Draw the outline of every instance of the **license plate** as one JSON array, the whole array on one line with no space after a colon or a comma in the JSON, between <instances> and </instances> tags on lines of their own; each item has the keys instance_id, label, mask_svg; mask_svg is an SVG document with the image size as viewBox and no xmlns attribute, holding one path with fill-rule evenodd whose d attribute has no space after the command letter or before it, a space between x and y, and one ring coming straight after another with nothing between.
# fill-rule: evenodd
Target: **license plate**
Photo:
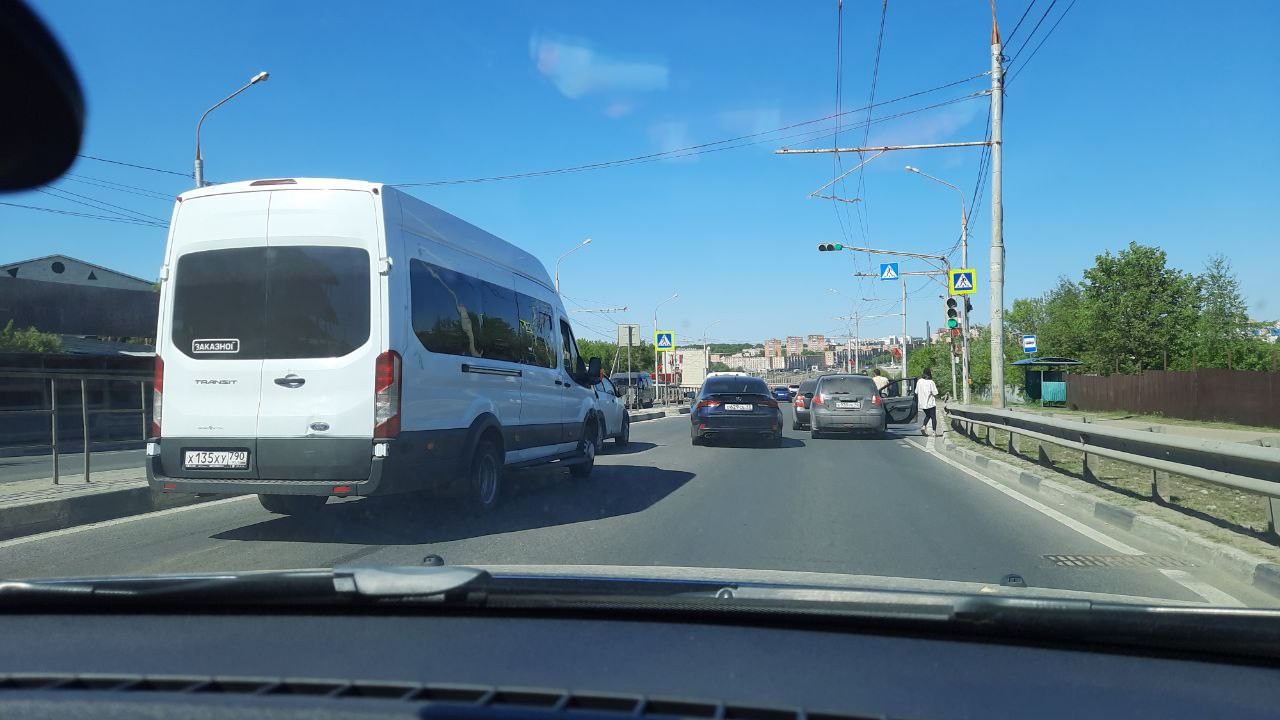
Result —
<instances>
[{"instance_id":1,"label":"license plate","mask_svg":"<svg viewBox=\"0 0 1280 720\"><path fill-rule=\"evenodd\" d=\"M753 404L736 404L730 403L725 405L725 409L728 411L749 411L753 410Z\"/></svg>"},{"instance_id":2,"label":"license plate","mask_svg":"<svg viewBox=\"0 0 1280 720\"><path fill-rule=\"evenodd\" d=\"M189 450L184 452L183 467L187 469L229 469L238 470L247 469L249 452L245 450L224 451L220 450Z\"/></svg>"},{"instance_id":3,"label":"license plate","mask_svg":"<svg viewBox=\"0 0 1280 720\"><path fill-rule=\"evenodd\" d=\"M862 405L860 401L840 401L835 405L839 409L860 409Z\"/></svg>"}]
</instances>

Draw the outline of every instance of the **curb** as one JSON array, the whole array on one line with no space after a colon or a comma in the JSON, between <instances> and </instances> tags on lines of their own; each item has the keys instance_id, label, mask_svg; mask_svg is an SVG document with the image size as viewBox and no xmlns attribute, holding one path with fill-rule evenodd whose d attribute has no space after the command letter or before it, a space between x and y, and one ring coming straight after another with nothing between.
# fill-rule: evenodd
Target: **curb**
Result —
<instances>
[{"instance_id":1,"label":"curb","mask_svg":"<svg viewBox=\"0 0 1280 720\"><path fill-rule=\"evenodd\" d=\"M1280 565L1274 564L1245 551L1219 544L1165 521L1125 508L985 455L957 446L949 441L942 441L940 451L955 460L1024 494L1034 494L1079 514L1095 518L1107 524L1127 531L1222 572L1241 582L1276 598L1280 598Z\"/></svg>"},{"instance_id":2,"label":"curb","mask_svg":"<svg viewBox=\"0 0 1280 720\"><path fill-rule=\"evenodd\" d=\"M3 507L0 507L0 541L151 512L159 510L205 502L231 496L219 495L173 495L154 493L149 486L142 486Z\"/></svg>"},{"instance_id":3,"label":"curb","mask_svg":"<svg viewBox=\"0 0 1280 720\"><path fill-rule=\"evenodd\" d=\"M630 414L630 418L631 422L640 422L648 420L670 417L682 414L688 414L690 410L686 407L680 407L676 413L671 413L661 410L649 410Z\"/></svg>"}]
</instances>

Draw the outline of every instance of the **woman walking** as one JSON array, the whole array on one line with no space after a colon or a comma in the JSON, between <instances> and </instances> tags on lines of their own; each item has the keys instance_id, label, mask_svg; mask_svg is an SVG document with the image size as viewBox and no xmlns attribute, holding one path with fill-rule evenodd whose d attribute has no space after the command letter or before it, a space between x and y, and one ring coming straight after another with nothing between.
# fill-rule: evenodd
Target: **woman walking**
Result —
<instances>
[{"instance_id":1,"label":"woman walking","mask_svg":"<svg viewBox=\"0 0 1280 720\"><path fill-rule=\"evenodd\" d=\"M938 396L938 388L932 378L931 369L925 368L915 386L919 410L924 414L921 420L921 435L937 435L936 400ZM926 430L926 423L932 424L932 433Z\"/></svg>"}]
</instances>

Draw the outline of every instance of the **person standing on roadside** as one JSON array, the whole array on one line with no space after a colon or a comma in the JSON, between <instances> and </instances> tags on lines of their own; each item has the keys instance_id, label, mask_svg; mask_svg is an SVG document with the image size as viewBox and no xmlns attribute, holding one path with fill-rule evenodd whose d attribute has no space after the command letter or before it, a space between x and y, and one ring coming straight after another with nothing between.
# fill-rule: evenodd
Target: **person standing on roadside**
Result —
<instances>
[{"instance_id":1,"label":"person standing on roadside","mask_svg":"<svg viewBox=\"0 0 1280 720\"><path fill-rule=\"evenodd\" d=\"M915 388L919 410L924 414L921 421L921 435L937 435L937 398L939 394L937 386L933 380L930 368L925 368L917 382ZM926 430L926 423L931 424L932 432Z\"/></svg>"},{"instance_id":2,"label":"person standing on roadside","mask_svg":"<svg viewBox=\"0 0 1280 720\"><path fill-rule=\"evenodd\" d=\"M876 387L877 392L882 391L890 382L887 377L883 376L879 367L872 370L873 381Z\"/></svg>"}]
</instances>

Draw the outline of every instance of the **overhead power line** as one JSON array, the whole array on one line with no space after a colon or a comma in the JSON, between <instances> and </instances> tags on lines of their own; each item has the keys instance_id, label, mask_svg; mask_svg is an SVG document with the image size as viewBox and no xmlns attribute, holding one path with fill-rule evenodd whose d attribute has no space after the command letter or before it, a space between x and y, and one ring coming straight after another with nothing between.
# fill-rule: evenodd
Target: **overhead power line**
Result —
<instances>
[{"instance_id":1,"label":"overhead power line","mask_svg":"<svg viewBox=\"0 0 1280 720\"><path fill-rule=\"evenodd\" d=\"M477 183L529 178L586 171L716 151L722 146L774 135L790 130L833 120L837 115L831 114L826 116L798 122L772 129L665 151L617 159L551 169L469 178L416 182L388 183L397 187L421 187ZM882 107L959 85L985 76L990 73L984 72L938 86L910 93L874 104L877 108ZM865 112L867 107L841 111L840 116ZM761 142L775 142L781 138L770 138ZM914 112L940 106L941 104L918 109ZM830 134L830 129L823 129L820 134ZM746 143L737 147L760 143Z\"/></svg>"},{"instance_id":2,"label":"overhead power line","mask_svg":"<svg viewBox=\"0 0 1280 720\"><path fill-rule=\"evenodd\" d=\"M1028 44L1034 37L1039 28L1056 4L1057 0L1052 0L1025 40L1013 54L1009 61L1010 64L1016 61L1018 57ZM1007 47L1009 43L1004 44Z\"/></svg>"},{"instance_id":3,"label":"overhead power line","mask_svg":"<svg viewBox=\"0 0 1280 720\"><path fill-rule=\"evenodd\" d=\"M147 220L161 224L166 223L163 219L95 198L77 193L58 187L39 188L39 192L77 204L127 217Z\"/></svg>"},{"instance_id":4,"label":"overhead power line","mask_svg":"<svg viewBox=\"0 0 1280 720\"><path fill-rule=\"evenodd\" d=\"M77 157L92 160L99 162L129 167L165 174L172 175L189 179L193 176L189 173L185 173L133 163L115 160L84 154L77 154Z\"/></svg>"},{"instance_id":5,"label":"overhead power line","mask_svg":"<svg viewBox=\"0 0 1280 720\"><path fill-rule=\"evenodd\" d=\"M1003 41L1006 46L1012 43L1020 27L1030 11L1034 6L1037 0L1031 0L1011 32Z\"/></svg>"},{"instance_id":6,"label":"overhead power line","mask_svg":"<svg viewBox=\"0 0 1280 720\"><path fill-rule=\"evenodd\" d=\"M173 202L174 194L126 184L91 176L67 172L63 175L61 180L81 183L128 194L169 202Z\"/></svg>"},{"instance_id":7,"label":"overhead power line","mask_svg":"<svg viewBox=\"0 0 1280 720\"><path fill-rule=\"evenodd\" d=\"M1068 12L1072 9L1076 0L1072 1L1059 16L1055 22L1032 51L1031 55L1022 63L1017 66L1014 72L1008 79L1005 84L1006 88L1034 58L1040 49L1051 36Z\"/></svg>"},{"instance_id":8,"label":"overhead power line","mask_svg":"<svg viewBox=\"0 0 1280 720\"><path fill-rule=\"evenodd\" d=\"M0 205L31 210L63 215L80 217L98 220L151 227L165 227L153 222L142 220L133 220L117 216L100 215L45 207L0 201Z\"/></svg>"},{"instance_id":9,"label":"overhead power line","mask_svg":"<svg viewBox=\"0 0 1280 720\"><path fill-rule=\"evenodd\" d=\"M881 13L870 86L867 109L867 121L865 125L862 145L867 146L869 139L872 111L875 106L875 96L878 83L878 75L886 21L887 17L887 0L882 0ZM870 234L869 217L869 210L865 197L865 166L859 170L858 191L858 196L864 198L862 203L857 207L864 242Z\"/></svg>"}]
</instances>

